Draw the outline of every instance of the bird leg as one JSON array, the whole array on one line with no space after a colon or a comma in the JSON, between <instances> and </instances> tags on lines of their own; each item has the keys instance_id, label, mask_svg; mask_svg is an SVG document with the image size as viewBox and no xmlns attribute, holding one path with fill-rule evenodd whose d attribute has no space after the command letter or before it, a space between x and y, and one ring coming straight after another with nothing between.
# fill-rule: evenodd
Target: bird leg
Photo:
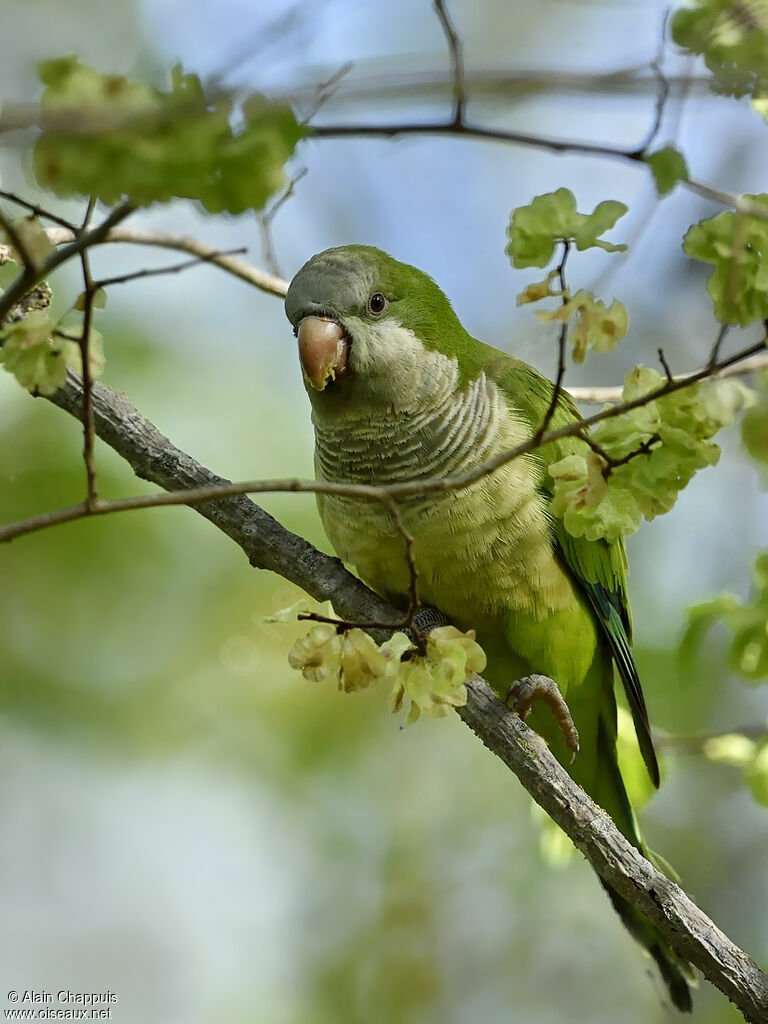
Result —
<instances>
[{"instance_id":1,"label":"bird leg","mask_svg":"<svg viewBox=\"0 0 768 1024\"><path fill-rule=\"evenodd\" d=\"M579 735L568 707L556 682L549 677L539 674L533 674L514 681L507 690L505 702L525 721L535 701L542 701L550 710L563 735L566 745L572 752L571 764L579 754Z\"/></svg>"},{"instance_id":2,"label":"bird leg","mask_svg":"<svg viewBox=\"0 0 768 1024\"><path fill-rule=\"evenodd\" d=\"M448 618L435 607L426 605L420 607L414 616L412 625L412 629L408 633L425 636L434 629L451 624Z\"/></svg>"}]
</instances>

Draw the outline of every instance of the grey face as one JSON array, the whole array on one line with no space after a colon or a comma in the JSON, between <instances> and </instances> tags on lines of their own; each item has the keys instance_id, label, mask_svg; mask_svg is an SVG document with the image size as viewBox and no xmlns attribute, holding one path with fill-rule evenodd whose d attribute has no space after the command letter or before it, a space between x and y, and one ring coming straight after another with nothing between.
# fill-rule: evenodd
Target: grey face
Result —
<instances>
[{"instance_id":1,"label":"grey face","mask_svg":"<svg viewBox=\"0 0 768 1024\"><path fill-rule=\"evenodd\" d=\"M291 283L285 299L285 308L288 318L295 327L302 318L309 316L323 316L343 322L345 315L362 312L374 283L373 271L364 259L354 254L331 249L312 257L298 272Z\"/></svg>"}]
</instances>

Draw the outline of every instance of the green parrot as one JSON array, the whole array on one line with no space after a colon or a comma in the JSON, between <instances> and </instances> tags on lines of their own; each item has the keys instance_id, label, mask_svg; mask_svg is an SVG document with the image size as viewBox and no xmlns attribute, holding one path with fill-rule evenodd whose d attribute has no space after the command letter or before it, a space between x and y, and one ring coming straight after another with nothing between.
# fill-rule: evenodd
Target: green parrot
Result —
<instances>
[{"instance_id":1,"label":"green parrot","mask_svg":"<svg viewBox=\"0 0 768 1024\"><path fill-rule=\"evenodd\" d=\"M614 663L624 686L644 759L655 786L660 782L644 699L630 650L631 630L623 543L572 537L551 510L552 486L547 466L585 447L583 441L568 437L512 461L463 490L409 497L399 507L412 541L421 601L437 609L460 629L474 629L487 657L486 681L504 698L513 682L538 673L557 682L580 736L580 754L574 763L558 726L541 705L530 719L574 778L611 817L630 842L648 856L625 790L616 755L617 714L613 683ZM292 279L284 305L295 332L314 425L316 476L323 481L380 485L462 473L531 437L546 415L554 386L527 364L470 337L439 287L427 275L373 247L350 245L324 251L310 259ZM340 496L318 495L322 524L335 551L370 587L399 607L408 607L410 577L402 539L383 505ZM690 966L680 961L649 921L608 886L610 899L627 928L656 961L676 1007L691 1011ZM579 417L570 400L562 393L550 425L553 429Z\"/></svg>"}]
</instances>

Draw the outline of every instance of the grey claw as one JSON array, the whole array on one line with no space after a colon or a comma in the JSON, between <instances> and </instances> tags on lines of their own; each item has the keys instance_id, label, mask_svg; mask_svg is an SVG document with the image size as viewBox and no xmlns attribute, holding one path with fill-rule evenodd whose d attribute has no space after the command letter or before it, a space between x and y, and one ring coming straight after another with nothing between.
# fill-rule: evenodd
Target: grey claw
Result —
<instances>
[{"instance_id":1,"label":"grey claw","mask_svg":"<svg viewBox=\"0 0 768 1024\"><path fill-rule=\"evenodd\" d=\"M514 681L507 690L505 702L524 720L530 712L534 701L540 700L548 706L563 735L566 745L572 752L571 765L579 754L579 735L569 709L555 681L549 677L539 674L533 674Z\"/></svg>"}]
</instances>

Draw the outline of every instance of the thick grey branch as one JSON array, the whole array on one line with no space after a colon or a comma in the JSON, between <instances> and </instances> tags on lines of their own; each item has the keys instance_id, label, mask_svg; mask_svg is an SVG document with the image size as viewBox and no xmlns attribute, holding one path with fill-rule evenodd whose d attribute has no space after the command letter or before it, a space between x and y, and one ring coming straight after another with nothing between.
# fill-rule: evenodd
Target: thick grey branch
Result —
<instances>
[{"instance_id":1,"label":"thick grey branch","mask_svg":"<svg viewBox=\"0 0 768 1024\"><path fill-rule=\"evenodd\" d=\"M537 803L561 826L604 880L647 915L676 952L694 965L737 1005L747 1020L760 1024L768 1023L768 978L747 954L733 944L677 886L658 871L621 835L609 817L599 809L556 761L544 742L506 707L480 678L468 685L468 704L457 711L465 722L516 775ZM397 623L402 615L346 571L339 560L326 555L286 529L244 495L236 495L197 505L195 509L242 547L253 566L273 570L319 600L331 599L338 613L347 618ZM96 433L129 462L139 476L171 491L225 482L172 444L123 397L96 383L92 396ZM50 400L78 418L83 394L78 376L70 372L66 385Z\"/></svg>"}]
</instances>

